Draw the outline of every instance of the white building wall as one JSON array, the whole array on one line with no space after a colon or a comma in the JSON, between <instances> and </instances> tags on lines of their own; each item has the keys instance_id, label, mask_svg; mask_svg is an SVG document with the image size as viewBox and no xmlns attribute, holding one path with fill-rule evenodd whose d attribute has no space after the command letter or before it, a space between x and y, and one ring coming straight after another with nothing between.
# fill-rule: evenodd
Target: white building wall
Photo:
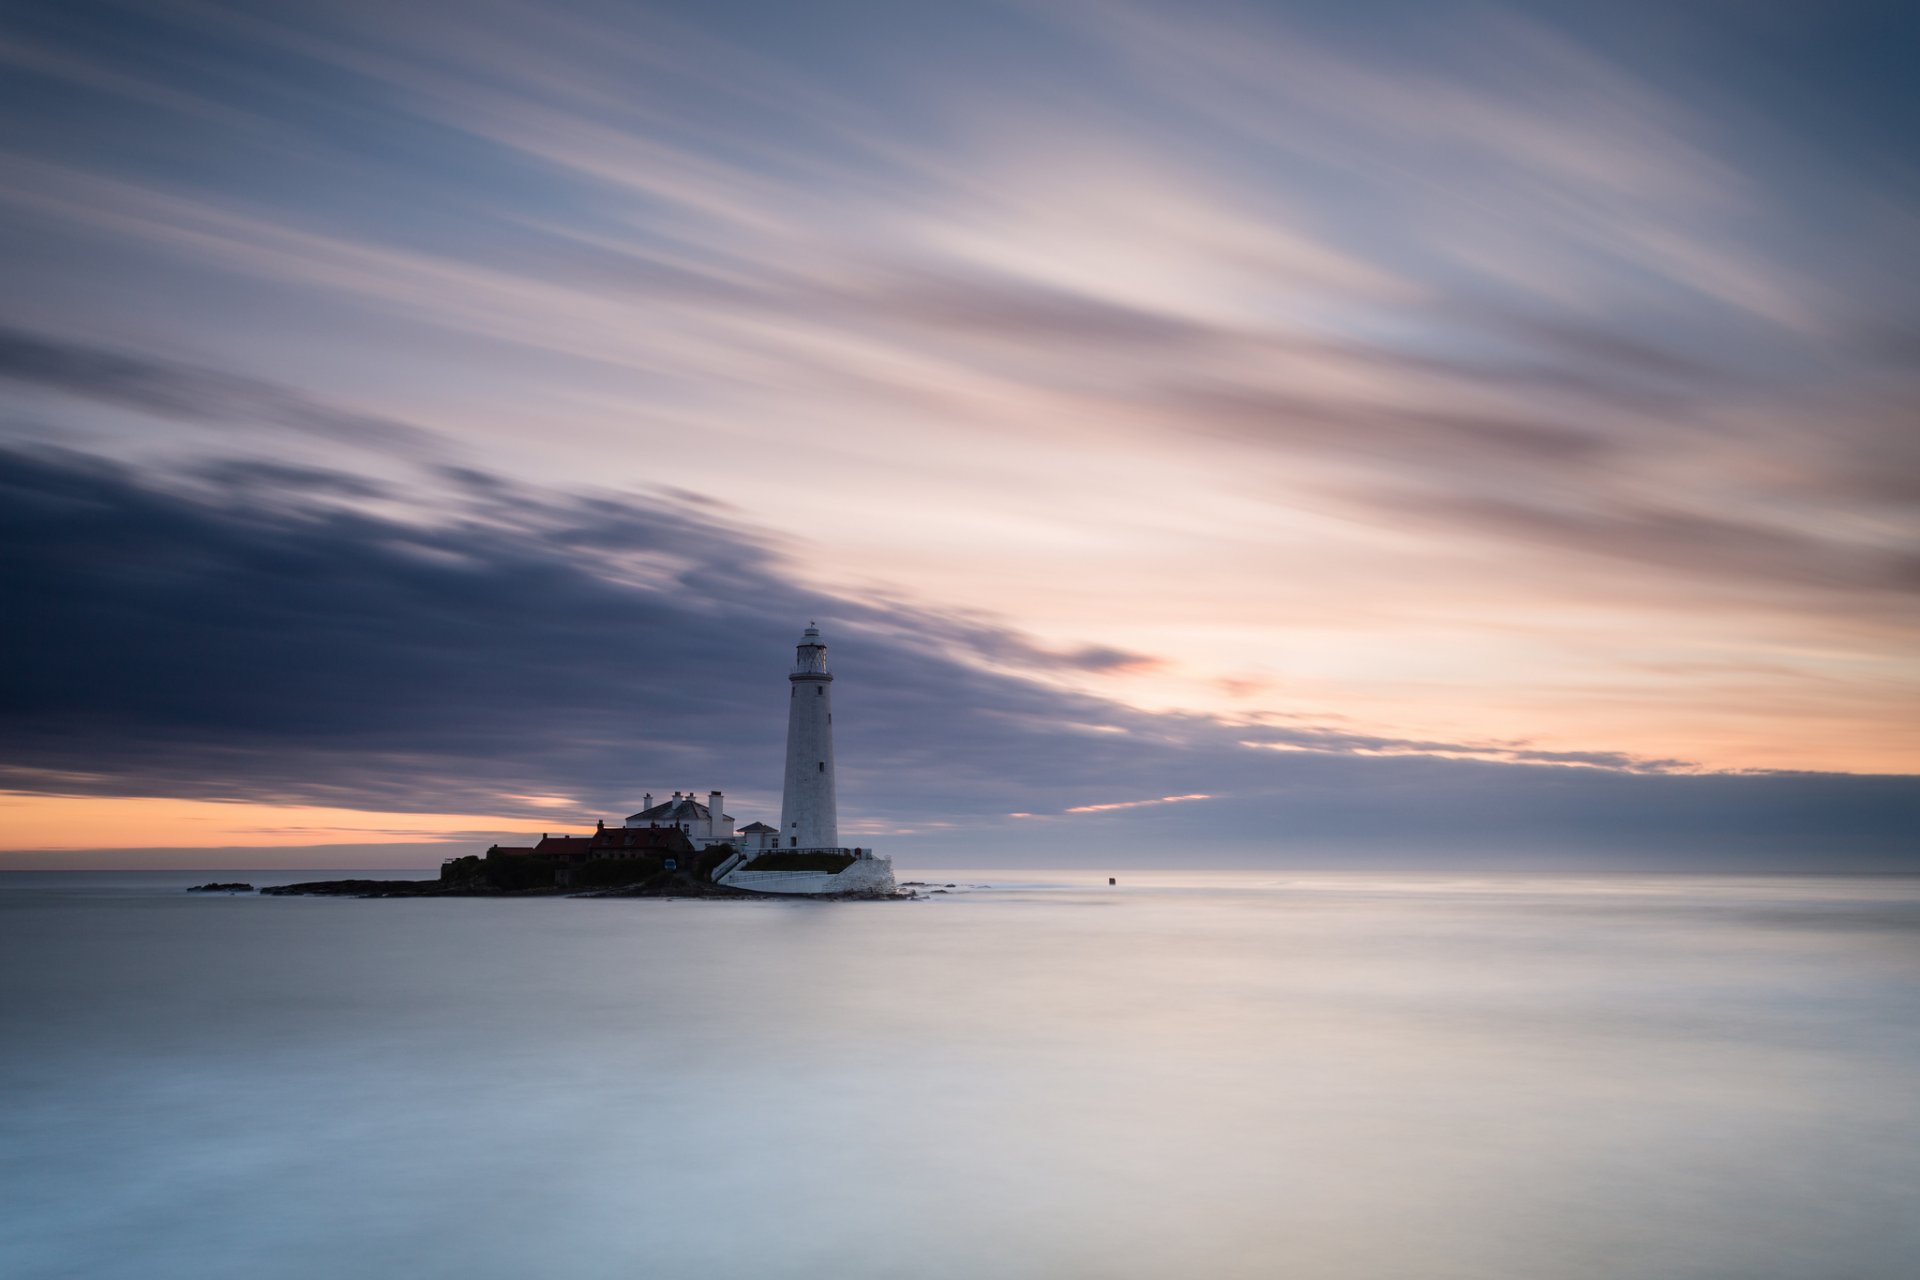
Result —
<instances>
[{"instance_id":1,"label":"white building wall","mask_svg":"<svg viewBox=\"0 0 1920 1280\"><path fill-rule=\"evenodd\" d=\"M771 894L811 895L858 894L891 895L897 890L890 858L867 857L857 860L838 873L799 871L784 872L780 871L757 872L734 870L722 876L719 882L730 887Z\"/></svg>"},{"instance_id":2,"label":"white building wall","mask_svg":"<svg viewBox=\"0 0 1920 1280\"><path fill-rule=\"evenodd\" d=\"M831 726L831 674L826 670L825 647L816 628L809 626L797 649L795 670L790 676L790 702L786 766L779 848L835 848L839 846Z\"/></svg>"}]
</instances>

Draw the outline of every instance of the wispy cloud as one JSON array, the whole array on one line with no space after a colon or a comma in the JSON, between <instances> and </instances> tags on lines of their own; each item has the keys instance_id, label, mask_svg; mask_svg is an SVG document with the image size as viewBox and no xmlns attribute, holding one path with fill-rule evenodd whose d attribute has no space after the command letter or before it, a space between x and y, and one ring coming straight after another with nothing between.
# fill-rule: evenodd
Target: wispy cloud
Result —
<instances>
[{"instance_id":1,"label":"wispy cloud","mask_svg":"<svg viewBox=\"0 0 1920 1280\"><path fill-rule=\"evenodd\" d=\"M277 426L343 443L418 453L426 448L431 436L418 428L378 414L341 409L299 391L262 380L0 326L0 381L118 405L163 418L246 427Z\"/></svg>"},{"instance_id":2,"label":"wispy cloud","mask_svg":"<svg viewBox=\"0 0 1920 1280\"><path fill-rule=\"evenodd\" d=\"M468 590L644 627L672 583L727 584L701 607L749 629L774 612L832 599L886 652L930 656L971 680L1014 675L1042 692L981 707L980 725L1074 724L1069 751L1195 732L1224 763L1255 756L1237 743L1293 714L1315 752L1448 754L1599 766L1913 768L1917 669L1913 285L1884 264L1911 256L1910 163L1888 151L1795 146L1800 120L1730 76L1704 86L1633 47L1496 7L1440 5L1385 27L1358 13L1122 3L767 15L748 28L694 9L344 4L295 10L156 3L142 17L170 39L135 44L91 11L32 13L3 52L40 124L0 139L0 208L10 285L0 346L10 439L84 446L166 474L152 491L68 460L18 482L166 512L168 573L205 555L272 596L262 545L333 593L333 620L276 615L320 634L416 588L532 665L523 709L588 699L563 673L568 637L480 613ZM560 766L476 783L477 791L571 792ZM457 697L478 698L499 676L456 660ZM81 752L48 752L21 767L81 768ZM475 756L515 745L475 729ZM1647 20L1629 4L1599 25Z\"/></svg>"},{"instance_id":3,"label":"wispy cloud","mask_svg":"<svg viewBox=\"0 0 1920 1280\"><path fill-rule=\"evenodd\" d=\"M1097 813L1214 799L1212 795L1200 793L1166 796L1152 799L1073 806L1063 810L1067 814Z\"/></svg>"},{"instance_id":4,"label":"wispy cloud","mask_svg":"<svg viewBox=\"0 0 1920 1280\"><path fill-rule=\"evenodd\" d=\"M1045 663L1017 669L1018 639L966 658L954 644L985 624L793 585L789 544L765 537L721 509L656 492L570 492L466 474L400 519L341 504L327 478L287 474L270 486L132 471L74 454L0 455L1 590L38 605L0 640L0 774L17 793L137 801L118 815L114 844L163 845L140 821L163 798L230 805L225 843L434 838L434 832L555 829L622 812L645 787L722 784L742 816L775 811L785 663L797 618L822 617L839 670L843 803L857 829L1036 851L1000 824L1013 814L1109 815L1127 847L1151 848L1170 837L1154 815L1206 800L1214 852L1253 851L1283 828L1302 841L1429 842L1435 823L1488 849L1603 845L1656 814L1673 822L1646 847L1696 853L1786 804L1806 807L1764 845L1783 857L1815 813L1870 826L1878 849L1920 800L1911 781L1751 775L1730 791L1721 775L1669 773L1678 763L1559 752L1528 745L1392 740L1313 723L1253 728L1201 715L1144 712L1047 683ZM87 803L74 798L38 815L36 829L52 831ZM1062 805L1062 798L1105 794L1147 798ZM207 809L171 813L209 833Z\"/></svg>"}]
</instances>

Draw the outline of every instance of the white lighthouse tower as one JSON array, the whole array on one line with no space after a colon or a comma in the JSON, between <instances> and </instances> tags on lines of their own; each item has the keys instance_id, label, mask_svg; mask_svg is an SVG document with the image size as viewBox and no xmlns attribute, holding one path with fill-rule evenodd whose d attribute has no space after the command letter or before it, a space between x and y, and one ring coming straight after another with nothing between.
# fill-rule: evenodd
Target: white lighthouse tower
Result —
<instances>
[{"instance_id":1,"label":"white lighthouse tower","mask_svg":"<svg viewBox=\"0 0 1920 1280\"><path fill-rule=\"evenodd\" d=\"M831 723L831 685L833 678L826 665L826 648L816 624L810 623L798 644L795 665L789 677L791 687L786 766L779 846L788 849L835 849L839 847Z\"/></svg>"},{"instance_id":2,"label":"white lighthouse tower","mask_svg":"<svg viewBox=\"0 0 1920 1280\"><path fill-rule=\"evenodd\" d=\"M794 667L789 676L790 702L782 811L779 832L748 830L754 843L721 862L714 875L719 884L760 893L846 897L890 896L897 892L891 860L868 848L842 848L839 841L832 734L831 685L834 678L827 670L826 648L816 624L809 624L798 645Z\"/></svg>"}]
</instances>

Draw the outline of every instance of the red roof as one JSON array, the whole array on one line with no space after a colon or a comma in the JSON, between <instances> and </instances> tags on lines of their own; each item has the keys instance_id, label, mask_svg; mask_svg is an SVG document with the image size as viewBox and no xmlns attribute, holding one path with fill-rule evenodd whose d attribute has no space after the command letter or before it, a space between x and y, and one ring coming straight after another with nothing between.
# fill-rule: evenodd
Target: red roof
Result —
<instances>
[{"instance_id":1,"label":"red roof","mask_svg":"<svg viewBox=\"0 0 1920 1280\"><path fill-rule=\"evenodd\" d=\"M592 849L593 836L544 836L533 851L535 854L548 856L568 854L584 855Z\"/></svg>"}]
</instances>

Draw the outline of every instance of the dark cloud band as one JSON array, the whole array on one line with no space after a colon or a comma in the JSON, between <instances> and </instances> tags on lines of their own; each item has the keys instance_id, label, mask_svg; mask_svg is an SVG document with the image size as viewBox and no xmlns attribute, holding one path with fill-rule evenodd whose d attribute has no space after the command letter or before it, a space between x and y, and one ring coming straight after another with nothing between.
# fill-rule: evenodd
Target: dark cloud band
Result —
<instances>
[{"instance_id":1,"label":"dark cloud band","mask_svg":"<svg viewBox=\"0 0 1920 1280\"><path fill-rule=\"evenodd\" d=\"M616 813L645 786L720 784L770 803L778 762L782 669L796 619L822 615L834 627L849 815L915 832L930 847L971 839L1017 854L1337 859L1339 850L1517 859L1574 853L1657 865L1709 856L1779 865L1905 865L1920 804L1920 780L1799 775L1691 776L1600 753L1537 753L1561 766L1441 758L1471 745L1403 742L1309 727L1252 733L1201 717L1147 714L1061 690L1019 673L1065 662L1099 668L1135 658L1103 650L1054 655L1007 631L879 602L819 596L792 585L777 547L712 507L663 494L572 494L466 473L456 503L403 522L353 508L357 484L325 472L216 467L173 479L138 474L91 456L45 452L0 454L0 594L18 605L0 637L0 779L17 789L236 798L429 811L509 812L524 795L576 795L587 813ZM1204 794L1212 800L1172 806L1131 805L1143 797ZM1013 831L1015 811L1049 819Z\"/></svg>"}]
</instances>

